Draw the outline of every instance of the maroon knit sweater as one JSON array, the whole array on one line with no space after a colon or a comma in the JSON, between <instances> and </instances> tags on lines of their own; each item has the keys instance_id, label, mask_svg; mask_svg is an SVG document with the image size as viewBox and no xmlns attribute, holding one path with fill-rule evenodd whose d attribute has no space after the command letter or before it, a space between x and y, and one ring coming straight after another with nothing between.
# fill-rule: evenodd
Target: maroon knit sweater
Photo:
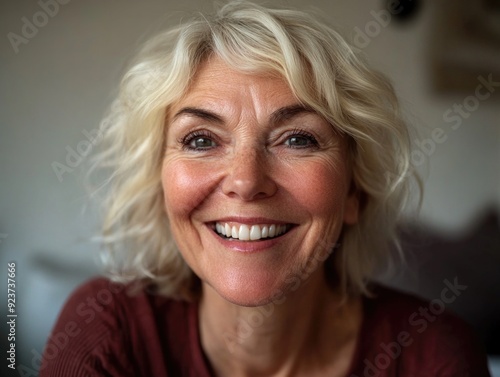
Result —
<instances>
[{"instance_id":1,"label":"maroon knit sweater","mask_svg":"<svg viewBox=\"0 0 500 377\"><path fill-rule=\"evenodd\" d=\"M197 305L143 292L131 296L124 287L100 278L84 284L71 295L63 309L47 343L39 377L129 376L166 377L210 377L214 375L200 345L198 329ZM375 298L363 298L363 322L351 368L346 377L438 377L453 376L488 377L487 360L475 337L463 322L443 309L443 301L453 299L452 289L440 300L433 300L432 304L409 295L385 288L377 287Z\"/></svg>"}]
</instances>

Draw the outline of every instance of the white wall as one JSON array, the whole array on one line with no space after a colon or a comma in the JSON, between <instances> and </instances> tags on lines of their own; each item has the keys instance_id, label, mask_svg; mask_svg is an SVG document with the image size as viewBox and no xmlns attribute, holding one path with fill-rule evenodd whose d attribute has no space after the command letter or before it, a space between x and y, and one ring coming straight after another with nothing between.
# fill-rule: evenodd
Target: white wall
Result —
<instances>
[{"instance_id":1,"label":"white wall","mask_svg":"<svg viewBox=\"0 0 500 377\"><path fill-rule=\"evenodd\" d=\"M31 349L41 350L44 339L64 298L74 286L96 270L94 260L97 248L87 240L98 228L94 215L80 211L86 200L77 168L71 173L65 173L60 181L50 165L54 162L64 163L68 146L74 149L85 137L81 131L95 128L111 98L124 63L143 36L179 19L189 11L211 9L210 2L151 0L141 2L129 0L74 0L60 6L58 10L27 44L19 45L17 54L7 36L10 31L21 35L24 17L31 20L41 8L35 1L22 0L1 3L0 8L0 128L0 251L1 265L0 278L4 280L7 259L18 262L18 297L19 311L26 320L19 331L27 353L23 358L29 363ZM430 128L441 127L446 129L448 138L429 158L429 176L426 182L426 194L421 218L433 226L451 233L463 230L492 202L500 209L500 120L498 95L483 103L455 132L443 120L443 113L456 102L461 102L466 95L440 96L432 94L426 76L426 47L428 42L433 3L427 0L417 20L405 26L392 23L382 28L364 50L373 64L392 78L410 118ZM375 17L369 12L380 9L381 3L362 0L328 1L311 0L286 2L299 7L310 6L320 8L327 17L333 20L344 35L354 37L356 26L363 30ZM68 282L62 286L54 285L62 276ZM61 271L57 276L48 271Z\"/></svg>"}]
</instances>

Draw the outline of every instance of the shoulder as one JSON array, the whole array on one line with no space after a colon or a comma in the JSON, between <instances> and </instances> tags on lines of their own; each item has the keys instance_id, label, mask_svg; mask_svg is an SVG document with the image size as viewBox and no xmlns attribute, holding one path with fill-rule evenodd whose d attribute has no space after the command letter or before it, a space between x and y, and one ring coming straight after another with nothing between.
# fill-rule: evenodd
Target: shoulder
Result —
<instances>
[{"instance_id":1,"label":"shoulder","mask_svg":"<svg viewBox=\"0 0 500 377\"><path fill-rule=\"evenodd\" d=\"M143 290L134 289L129 285L114 283L104 278L96 278L78 287L67 300L52 331L45 348L39 376L98 376L102 375L117 376L127 376L142 375L145 368L150 368L148 359L151 355L160 356L162 352L161 342L158 338L158 317L173 315L180 319L188 307L177 301L149 294Z\"/></svg>"},{"instance_id":2,"label":"shoulder","mask_svg":"<svg viewBox=\"0 0 500 377\"><path fill-rule=\"evenodd\" d=\"M415 335L419 334L427 338L438 333L444 334L449 332L461 336L468 336L472 335L472 330L468 324L448 310L447 306L452 302L448 296L441 294L442 295L431 300L426 300L413 294L403 292L389 287L376 286L373 292L373 297L365 299L367 314L377 319L377 323L381 329L386 331L405 330Z\"/></svg>"},{"instance_id":3,"label":"shoulder","mask_svg":"<svg viewBox=\"0 0 500 377\"><path fill-rule=\"evenodd\" d=\"M447 310L447 305L459 295L460 291L453 282L449 282L443 290L441 296L428 301L411 294L401 292L397 290L379 286L374 288L374 297L364 299L365 307L365 335L367 331L372 335L367 350L373 359L372 363L387 361L400 371L410 375L449 376L488 376L486 356L482 350L482 346L468 324Z\"/></svg>"}]
</instances>

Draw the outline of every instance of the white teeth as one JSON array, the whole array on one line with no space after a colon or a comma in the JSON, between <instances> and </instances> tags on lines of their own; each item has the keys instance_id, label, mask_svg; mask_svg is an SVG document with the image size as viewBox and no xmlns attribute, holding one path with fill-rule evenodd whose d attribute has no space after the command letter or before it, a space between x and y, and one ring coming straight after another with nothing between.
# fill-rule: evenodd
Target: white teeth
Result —
<instances>
[{"instance_id":1,"label":"white teeth","mask_svg":"<svg viewBox=\"0 0 500 377\"><path fill-rule=\"evenodd\" d=\"M235 225L232 226L227 223L220 223L216 222L215 225L215 231L219 234L231 238L247 241L252 240L250 241L259 240L265 238L271 238L279 236L287 231L287 225L252 225L251 227L245 224Z\"/></svg>"},{"instance_id":2,"label":"white teeth","mask_svg":"<svg viewBox=\"0 0 500 377\"><path fill-rule=\"evenodd\" d=\"M221 225L222 224L216 223L216 231L220 234L225 235L225 228Z\"/></svg>"},{"instance_id":3,"label":"white teeth","mask_svg":"<svg viewBox=\"0 0 500 377\"><path fill-rule=\"evenodd\" d=\"M237 237L241 240L247 240L251 239L251 233L248 226L246 225L240 225L239 233L239 237ZM253 228L252 226L252 230L253 232Z\"/></svg>"},{"instance_id":4,"label":"white teeth","mask_svg":"<svg viewBox=\"0 0 500 377\"><path fill-rule=\"evenodd\" d=\"M259 226L258 225L254 225L251 227L250 234L250 239L252 240L256 240L261 239L261 230Z\"/></svg>"}]
</instances>

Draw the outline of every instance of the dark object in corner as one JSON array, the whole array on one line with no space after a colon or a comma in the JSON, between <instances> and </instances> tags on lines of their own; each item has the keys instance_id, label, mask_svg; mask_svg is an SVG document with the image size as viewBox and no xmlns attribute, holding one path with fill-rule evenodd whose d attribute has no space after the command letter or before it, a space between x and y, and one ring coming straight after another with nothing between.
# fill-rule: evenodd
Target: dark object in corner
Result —
<instances>
[{"instance_id":1,"label":"dark object in corner","mask_svg":"<svg viewBox=\"0 0 500 377\"><path fill-rule=\"evenodd\" d=\"M407 262L406 267L401 268L401 274L392 283L393 287L417 293L430 300L441 297L444 279L452 280L456 278L461 284L467 285L467 291L456 300L445 307L454 312L474 326L481 336L489 354L500 355L500 280L499 268L500 264L500 217L494 207L482 216L471 229L460 236L451 238L443 235L431 228L427 228L421 225L408 225L401 229L402 245Z\"/></svg>"},{"instance_id":2,"label":"dark object in corner","mask_svg":"<svg viewBox=\"0 0 500 377\"><path fill-rule=\"evenodd\" d=\"M420 0L387 0L387 4L386 7L396 20L401 21L407 21L415 17L420 6Z\"/></svg>"}]
</instances>

